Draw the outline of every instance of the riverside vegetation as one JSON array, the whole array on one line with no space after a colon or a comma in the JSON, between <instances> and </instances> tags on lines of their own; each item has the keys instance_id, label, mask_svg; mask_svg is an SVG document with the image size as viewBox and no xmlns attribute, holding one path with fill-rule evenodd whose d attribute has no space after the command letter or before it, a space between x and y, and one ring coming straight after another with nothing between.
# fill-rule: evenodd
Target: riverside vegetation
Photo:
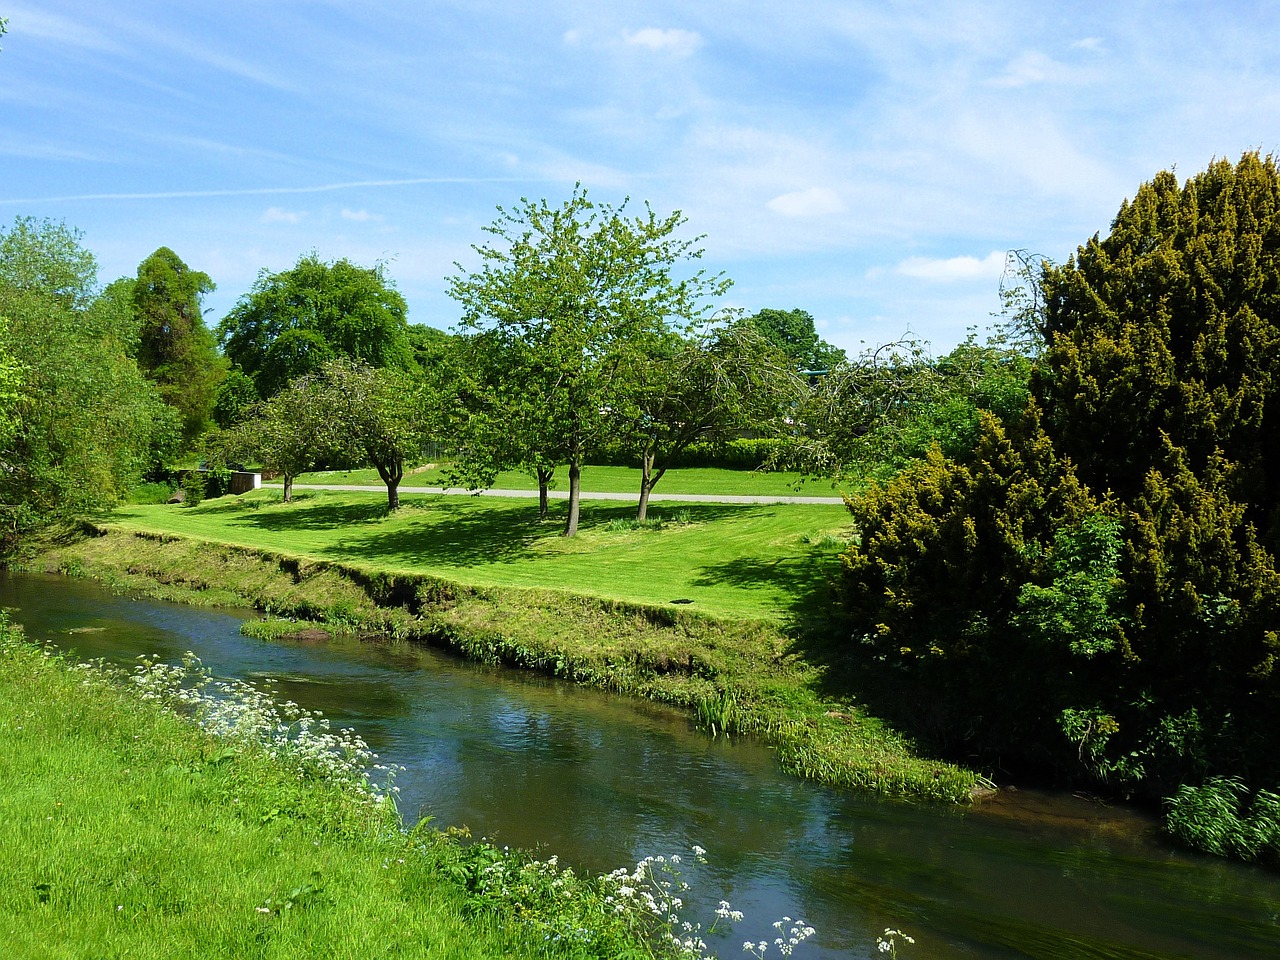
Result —
<instances>
[{"instance_id":1,"label":"riverside vegetation","mask_svg":"<svg viewBox=\"0 0 1280 960\"><path fill-rule=\"evenodd\" d=\"M93 664L74 664L24 641L20 632L4 621L0 626L0 767L8 786L0 800L0 842L8 853L0 863L0 931L5 931L6 957L307 957L321 944L329 957L368 957L371 945L383 956L501 957L700 958L707 954L701 922L686 918L679 855L643 858L635 867L598 876L576 874L557 863L421 825L408 832L400 828L391 781L371 782L375 758L357 736L329 731L322 718L241 683L214 683L195 661L179 666L143 662L130 674ZM784 956L814 931L803 922L786 918L775 945ZM723 902L705 933L743 917ZM769 946L761 940L750 948L759 957Z\"/></svg>"},{"instance_id":2,"label":"riverside vegetation","mask_svg":"<svg viewBox=\"0 0 1280 960\"><path fill-rule=\"evenodd\" d=\"M571 542L554 535L549 525L516 523L510 502L451 497L411 498L391 516L369 494L313 494L287 505L266 491L189 508L134 506L82 533L52 540L25 562L31 568L93 577L121 589L192 603L254 606L270 618L245 628L264 636L332 628L441 645L478 660L514 665L686 708L713 734L753 734L776 746L783 767L806 778L890 795L956 802L967 800L977 783L973 772L919 755L910 742L829 686L821 664L824 565L842 544L840 507L685 507L688 519L668 526L611 530L617 507L585 503L583 532ZM505 562L478 556L501 542L511 551ZM776 543L773 556L759 554L762 532ZM543 587L528 586L531 566ZM714 578L700 569L728 571Z\"/></svg>"}]
</instances>

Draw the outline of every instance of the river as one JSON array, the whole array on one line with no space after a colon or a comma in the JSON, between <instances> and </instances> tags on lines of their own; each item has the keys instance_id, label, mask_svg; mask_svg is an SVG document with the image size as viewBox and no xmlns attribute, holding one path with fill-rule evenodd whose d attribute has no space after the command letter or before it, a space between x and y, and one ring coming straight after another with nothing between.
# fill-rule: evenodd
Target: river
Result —
<instances>
[{"instance_id":1,"label":"river","mask_svg":"<svg viewBox=\"0 0 1280 960\"><path fill-rule=\"evenodd\" d=\"M745 921L712 945L724 960L742 955L742 940L773 939L772 921L785 915L805 918L818 933L795 952L798 960L876 956L875 939L888 926L908 932L917 942L899 947L901 958L1273 958L1280 955L1280 873L1175 851L1163 843L1151 819L1086 799L1015 790L970 812L887 802L813 786L782 774L768 749L746 740L709 739L679 713L523 673L471 664L433 650L353 641L267 642L242 636L238 628L250 611L213 611L115 596L96 584L53 576L0 575L0 601L33 637L83 657L130 665L141 654L176 662L190 649L219 676L274 681L276 692L359 732L386 762L402 765L399 803L406 822L429 816L438 825L462 825L501 844L540 849L578 867L604 871L652 854L686 853L694 843L707 849L708 864L689 870L695 918L707 920L721 897L748 914Z\"/></svg>"}]
</instances>

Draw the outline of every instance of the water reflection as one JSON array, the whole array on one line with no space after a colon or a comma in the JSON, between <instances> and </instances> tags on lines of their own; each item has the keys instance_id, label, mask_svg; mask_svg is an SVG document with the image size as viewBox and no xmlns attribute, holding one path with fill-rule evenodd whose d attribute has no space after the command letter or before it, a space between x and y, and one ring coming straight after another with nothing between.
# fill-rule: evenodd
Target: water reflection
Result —
<instances>
[{"instance_id":1,"label":"water reflection","mask_svg":"<svg viewBox=\"0 0 1280 960\"><path fill-rule=\"evenodd\" d=\"M0 577L0 604L16 608L29 633L87 657L129 664L139 654L175 661L191 649L218 675L274 680L276 692L357 731L388 761L403 765L401 807L409 821L426 815L508 844L542 848L586 869L611 869L650 854L706 847L712 862L691 872L704 917L722 896L747 913L749 919L716 946L724 957L739 956L742 939L773 939L769 922L785 914L807 918L819 932L797 957L861 957L873 954L875 934L890 926L904 928L918 940L902 957L1242 958L1280 956L1280 877L1265 871L1175 853L1158 845L1145 821L1083 801L1024 794L973 814L872 801L814 787L780 775L769 751L753 744L709 740L672 712L516 673L488 670L428 650L354 643L271 643L239 634L240 614L125 600L89 584L52 577Z\"/></svg>"}]
</instances>

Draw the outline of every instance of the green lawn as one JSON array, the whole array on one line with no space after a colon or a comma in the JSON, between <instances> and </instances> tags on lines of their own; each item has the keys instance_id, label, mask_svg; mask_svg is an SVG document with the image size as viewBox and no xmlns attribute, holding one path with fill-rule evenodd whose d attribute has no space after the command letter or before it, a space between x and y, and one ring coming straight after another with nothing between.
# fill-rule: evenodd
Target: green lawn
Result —
<instances>
[{"instance_id":1,"label":"green lawn","mask_svg":"<svg viewBox=\"0 0 1280 960\"><path fill-rule=\"evenodd\" d=\"M710 468L689 468L668 470L655 488L654 493L660 495L676 494L770 496L838 496L839 492L827 481L804 481L803 474L788 472L764 472ZM640 471L636 468L590 465L582 469L582 489L588 492L621 493L639 493ZM301 475L295 481L301 484L330 484L384 486L374 468L347 471L321 471ZM428 465L429 469L420 468L402 480L403 487L441 487L445 482L443 465ZM537 490L536 479L521 471L507 471L500 474L493 485L494 489ZM567 473L562 468L557 474L553 489L567 490Z\"/></svg>"},{"instance_id":2,"label":"green lawn","mask_svg":"<svg viewBox=\"0 0 1280 960\"><path fill-rule=\"evenodd\" d=\"M559 537L565 505L554 503L550 522L539 523L531 501L439 495L408 495L401 510L389 518L379 494L315 492L299 495L293 504L282 504L274 490L246 496L208 501L194 508L163 505L138 505L119 509L112 523L125 529L164 532L311 558L348 563L370 570L426 573L469 585L551 588L600 597L663 605L678 601L685 609L722 617L780 620L802 608L838 568L836 555L851 531L848 511L837 505L728 506L709 504L656 504L649 515L664 522L654 528L627 529L635 508L627 503L584 502L580 534L571 540Z\"/></svg>"}]
</instances>

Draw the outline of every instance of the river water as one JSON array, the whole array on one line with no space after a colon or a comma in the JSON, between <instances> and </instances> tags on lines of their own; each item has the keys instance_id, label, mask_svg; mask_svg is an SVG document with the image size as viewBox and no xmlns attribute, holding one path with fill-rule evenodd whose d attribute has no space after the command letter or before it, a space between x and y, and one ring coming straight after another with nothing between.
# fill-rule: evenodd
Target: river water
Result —
<instances>
[{"instance_id":1,"label":"river water","mask_svg":"<svg viewBox=\"0 0 1280 960\"><path fill-rule=\"evenodd\" d=\"M432 650L356 642L267 642L244 637L238 627L249 611L213 611L115 596L95 584L52 576L0 575L0 600L31 635L89 659L128 664L142 654L176 662L190 649L219 676L274 681L276 692L355 730L389 763L402 764L400 806L407 822L430 816L437 825L463 825L502 844L540 849L578 867L600 871L630 865L643 856L706 848L709 863L686 872L694 888L692 917L708 921L717 901L727 899L748 918L712 945L723 959L740 956L743 940L773 939L773 919L801 916L819 931L794 954L799 959L873 957L877 935L892 926L913 935L915 945L900 944L901 958L1272 958L1280 956L1280 873L1170 850L1147 817L1085 799L1013 791L970 812L879 801L813 786L780 773L769 750L751 742L707 738L683 715L531 675L470 664Z\"/></svg>"}]
</instances>

